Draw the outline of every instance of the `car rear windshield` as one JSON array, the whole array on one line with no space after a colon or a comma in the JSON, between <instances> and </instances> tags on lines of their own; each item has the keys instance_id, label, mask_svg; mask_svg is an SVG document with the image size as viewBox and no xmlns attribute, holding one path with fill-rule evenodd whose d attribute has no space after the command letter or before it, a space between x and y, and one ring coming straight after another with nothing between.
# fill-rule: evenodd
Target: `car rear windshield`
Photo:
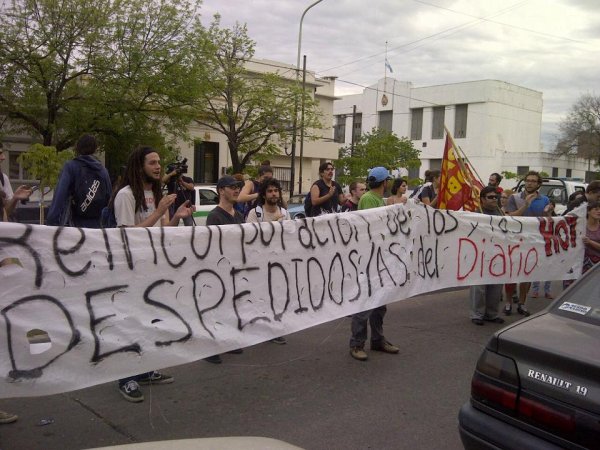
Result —
<instances>
[{"instance_id":1,"label":"car rear windshield","mask_svg":"<svg viewBox=\"0 0 600 450\"><path fill-rule=\"evenodd\" d=\"M581 279L573 285L567 293L554 305L553 312L557 314L575 319L593 323L600 325L600 264L597 264Z\"/></svg>"}]
</instances>

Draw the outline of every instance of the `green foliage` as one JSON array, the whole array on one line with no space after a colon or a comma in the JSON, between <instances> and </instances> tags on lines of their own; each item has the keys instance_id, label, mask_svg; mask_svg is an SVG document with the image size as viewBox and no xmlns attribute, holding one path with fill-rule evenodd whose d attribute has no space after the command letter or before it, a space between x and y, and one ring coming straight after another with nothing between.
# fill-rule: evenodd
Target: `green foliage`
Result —
<instances>
[{"instance_id":1,"label":"green foliage","mask_svg":"<svg viewBox=\"0 0 600 450\"><path fill-rule=\"evenodd\" d=\"M58 178L63 165L74 157L74 152L70 149L57 152L56 147L46 146L38 143L31 146L29 150L23 153L18 157L18 161L33 179L39 180L40 184L39 187L42 198L46 187L54 189L58 182Z\"/></svg>"},{"instance_id":2,"label":"green foliage","mask_svg":"<svg viewBox=\"0 0 600 450\"><path fill-rule=\"evenodd\" d=\"M501 174L504 178L505 179L509 180L512 179L518 179L519 177L520 176L516 173L508 171L502 171Z\"/></svg>"},{"instance_id":3,"label":"green foliage","mask_svg":"<svg viewBox=\"0 0 600 450\"><path fill-rule=\"evenodd\" d=\"M591 161L595 161L596 165L600 165L600 96L596 96L589 94L585 94L580 97L572 107L566 118L559 123L560 135L559 140L554 150L558 155L577 156Z\"/></svg>"},{"instance_id":4,"label":"green foliage","mask_svg":"<svg viewBox=\"0 0 600 450\"><path fill-rule=\"evenodd\" d=\"M336 180L344 185L356 179L365 179L370 168L382 165L390 170L401 168L414 168L420 166L420 151L414 148L411 140L405 137L399 138L393 133L380 129L374 128L371 132L363 135L355 142L353 152L350 146L340 149L339 158L335 165L338 167Z\"/></svg>"},{"instance_id":5,"label":"green foliage","mask_svg":"<svg viewBox=\"0 0 600 450\"><path fill-rule=\"evenodd\" d=\"M106 155L107 165L117 168L124 163L130 150L140 143L162 149L187 136L187 129L192 115L190 108L201 87L196 81L196 73L203 70L195 55L197 36L203 30L197 13L200 0L60 0L13 0L0 17L0 117L8 117L0 125L8 132L28 135L60 150L70 147L83 132L95 132Z\"/></svg>"},{"instance_id":6,"label":"green foliage","mask_svg":"<svg viewBox=\"0 0 600 450\"><path fill-rule=\"evenodd\" d=\"M540 171L539 174L542 178L547 178L551 176L546 172L544 171Z\"/></svg>"},{"instance_id":7,"label":"green foliage","mask_svg":"<svg viewBox=\"0 0 600 450\"><path fill-rule=\"evenodd\" d=\"M198 108L198 113L195 119L198 124L222 133L227 137L233 173L243 172L245 167L253 160L265 159L282 151L272 139L276 137L283 141L288 137L294 114L295 99L301 100L304 95L305 107L305 129L317 129L322 128L316 102L308 91L304 92L293 80L287 80L275 73L263 73L257 70L251 70L250 60L254 54L254 42L248 37L246 26L237 24L231 29L220 28L220 16L216 16L207 33L207 38L199 48L199 56L205 65L205 71L199 74L199 83L206 89L201 96L208 108Z\"/></svg>"}]
</instances>

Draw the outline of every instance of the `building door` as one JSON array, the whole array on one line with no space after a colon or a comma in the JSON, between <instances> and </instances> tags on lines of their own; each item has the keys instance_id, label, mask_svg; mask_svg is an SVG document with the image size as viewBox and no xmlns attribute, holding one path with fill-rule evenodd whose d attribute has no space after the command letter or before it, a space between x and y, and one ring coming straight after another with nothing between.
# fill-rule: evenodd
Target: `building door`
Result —
<instances>
[{"instance_id":1,"label":"building door","mask_svg":"<svg viewBox=\"0 0 600 450\"><path fill-rule=\"evenodd\" d=\"M215 142L208 142L205 141L201 142L195 143L194 150L194 182L198 183L215 184L219 177L219 143Z\"/></svg>"}]
</instances>

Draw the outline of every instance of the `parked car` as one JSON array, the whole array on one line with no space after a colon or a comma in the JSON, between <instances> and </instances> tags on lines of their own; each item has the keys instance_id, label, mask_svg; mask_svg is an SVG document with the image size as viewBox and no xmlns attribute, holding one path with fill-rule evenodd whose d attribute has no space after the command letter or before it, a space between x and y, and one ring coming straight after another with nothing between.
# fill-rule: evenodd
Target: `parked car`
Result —
<instances>
[{"instance_id":1,"label":"parked car","mask_svg":"<svg viewBox=\"0 0 600 450\"><path fill-rule=\"evenodd\" d=\"M193 215L196 225L206 225L206 219L210 211L218 205L218 193L215 185L194 185L195 193L195 211Z\"/></svg>"},{"instance_id":2,"label":"parked car","mask_svg":"<svg viewBox=\"0 0 600 450\"><path fill-rule=\"evenodd\" d=\"M600 265L596 265L543 311L496 332L490 340L478 361L471 383L471 399L459 410L459 431L465 449L600 449Z\"/></svg>"},{"instance_id":3,"label":"parked car","mask_svg":"<svg viewBox=\"0 0 600 450\"><path fill-rule=\"evenodd\" d=\"M545 195L551 200L555 202L555 211L557 215L561 215L566 210L569 196L577 191L585 192L587 184L580 181L557 178L543 178L542 185L539 190L540 194ZM516 188L516 192L521 192L524 188L524 184L523 180L520 180Z\"/></svg>"},{"instance_id":4,"label":"parked car","mask_svg":"<svg viewBox=\"0 0 600 450\"><path fill-rule=\"evenodd\" d=\"M304 206L304 200L306 196L306 193L302 194L292 195L289 200L287 204L288 208L287 207L291 219L298 219L306 217Z\"/></svg>"}]
</instances>

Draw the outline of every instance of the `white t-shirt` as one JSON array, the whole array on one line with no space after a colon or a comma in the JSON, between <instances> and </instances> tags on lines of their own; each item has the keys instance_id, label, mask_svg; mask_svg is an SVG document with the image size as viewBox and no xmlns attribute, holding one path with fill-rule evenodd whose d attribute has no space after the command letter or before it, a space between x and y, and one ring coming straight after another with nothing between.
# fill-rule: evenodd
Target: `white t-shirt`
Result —
<instances>
[{"instance_id":1,"label":"white t-shirt","mask_svg":"<svg viewBox=\"0 0 600 450\"><path fill-rule=\"evenodd\" d=\"M266 222L278 220L280 221L285 220L290 220L290 216L287 210L283 208L278 207L277 213L273 214L266 212L264 208L260 207L260 211L257 215L257 208L252 209L248 214L245 222ZM278 219L275 219L277 215Z\"/></svg>"},{"instance_id":2,"label":"white t-shirt","mask_svg":"<svg viewBox=\"0 0 600 450\"><path fill-rule=\"evenodd\" d=\"M2 173L2 175L4 180L4 184L3 186L0 182L0 187L4 192L6 195L6 199L7 201L11 199L12 199L13 195L14 194L8 177L6 174Z\"/></svg>"},{"instance_id":3,"label":"white t-shirt","mask_svg":"<svg viewBox=\"0 0 600 450\"><path fill-rule=\"evenodd\" d=\"M143 208L137 211L135 209L135 199L130 186L126 186L119 191L116 196L114 202L114 210L118 228L119 227L124 226L131 227L140 223L147 219L156 209L153 192L150 190L145 190L144 193L146 205L148 209L145 212ZM153 226L161 226L161 219L159 219Z\"/></svg>"}]
</instances>

